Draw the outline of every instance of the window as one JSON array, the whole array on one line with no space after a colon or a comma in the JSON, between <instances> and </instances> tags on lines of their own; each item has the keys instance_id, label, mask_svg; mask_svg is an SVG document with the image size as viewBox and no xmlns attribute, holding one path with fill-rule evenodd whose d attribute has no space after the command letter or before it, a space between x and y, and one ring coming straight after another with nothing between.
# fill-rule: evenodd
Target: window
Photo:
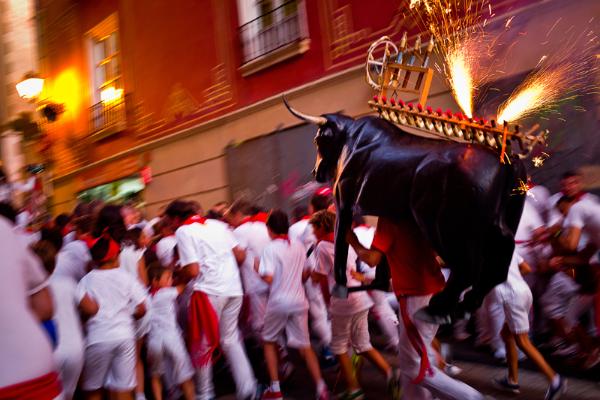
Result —
<instances>
[{"instance_id":1,"label":"window","mask_svg":"<svg viewBox=\"0 0 600 400\"><path fill-rule=\"evenodd\" d=\"M275 63L304 52L308 50L309 43L305 9L303 0L238 0L238 8L240 24L240 33L243 49L243 60L242 73L246 75L267 67Z\"/></svg>"},{"instance_id":2,"label":"window","mask_svg":"<svg viewBox=\"0 0 600 400\"><path fill-rule=\"evenodd\" d=\"M89 51L90 79L92 98L92 105L90 109L90 134L96 139L100 140L109 135L122 131L125 127L126 118L121 69L117 14L112 14L87 33L87 39Z\"/></svg>"},{"instance_id":3,"label":"window","mask_svg":"<svg viewBox=\"0 0 600 400\"><path fill-rule=\"evenodd\" d=\"M110 88L117 90L123 88L121 77L119 45L118 28L118 23L116 15L114 14L104 20L94 28L88 32L90 52L91 76L92 83L93 102L96 103L102 101L102 92Z\"/></svg>"}]
</instances>

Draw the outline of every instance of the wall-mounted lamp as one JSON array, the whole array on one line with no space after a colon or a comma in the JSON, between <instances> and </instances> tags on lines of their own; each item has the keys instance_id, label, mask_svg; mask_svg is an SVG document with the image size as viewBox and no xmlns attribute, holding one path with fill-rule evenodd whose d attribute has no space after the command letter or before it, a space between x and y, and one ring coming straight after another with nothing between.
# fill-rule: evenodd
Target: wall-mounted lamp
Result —
<instances>
[{"instance_id":1,"label":"wall-mounted lamp","mask_svg":"<svg viewBox=\"0 0 600 400\"><path fill-rule=\"evenodd\" d=\"M44 80L36 74L32 72L28 72L23 78L23 80L16 84L16 88L20 97L26 100L30 101L35 102L43 90Z\"/></svg>"}]
</instances>

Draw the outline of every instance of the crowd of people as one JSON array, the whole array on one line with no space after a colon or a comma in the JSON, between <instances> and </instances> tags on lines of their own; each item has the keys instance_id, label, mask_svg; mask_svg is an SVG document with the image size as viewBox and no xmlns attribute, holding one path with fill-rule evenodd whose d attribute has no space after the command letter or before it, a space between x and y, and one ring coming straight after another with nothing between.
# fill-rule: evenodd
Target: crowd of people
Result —
<instances>
[{"instance_id":1,"label":"crowd of people","mask_svg":"<svg viewBox=\"0 0 600 400\"><path fill-rule=\"evenodd\" d=\"M370 362L381 374L381 381L392 399L483 399L481 392L454 378L460 370L445 360L436 336L438 325L418 315L451 274L412 221L390 221L382 217L370 227L359 214L346 237L350 247L346 268L347 287L356 288L376 280L378 265L389 265L392 292L377 289L352 291L346 296L338 296L334 268L334 235L336 216L330 188L317 190L306 206L298 206L290 216L280 210L265 210L244 200L217 204L205 213L197 202L174 200L154 218L145 221L137 208L97 202L77 205L71 214L60 214L35 232L8 202L0 203L1 264L0 289L5 299L0 306L0 319L11 322L0 344L0 362L4 364L0 381L0 398L69 399L80 394L89 399L101 399L108 391L116 399L174 398L215 399L213 364L223 358L235 383L237 399L283 399L281 382L291 369L289 351L297 351L314 383L307 395L321 400L333 397L333 382L326 382L321 371L337 367L345 388L337 398L352 400L366 396L357 377L356 358ZM528 356L549 381L546 399L555 399L566 391L566 380L551 367L533 343L546 345L557 357L565 357L580 368L589 369L600 363L600 302L597 253L600 246L600 204L594 195L583 192L581 177L576 171L563 176L560 192L551 197L545 187L530 185L507 280L490 292L474 317L476 345L490 347L495 357L507 360L508 374L493 379L498 388L519 393L518 360ZM465 319L454 324L454 336L461 341L472 334ZM375 348L370 337L376 325L384 345ZM263 357L249 357L252 346L261 348ZM391 365L383 353L398 358Z\"/></svg>"}]
</instances>

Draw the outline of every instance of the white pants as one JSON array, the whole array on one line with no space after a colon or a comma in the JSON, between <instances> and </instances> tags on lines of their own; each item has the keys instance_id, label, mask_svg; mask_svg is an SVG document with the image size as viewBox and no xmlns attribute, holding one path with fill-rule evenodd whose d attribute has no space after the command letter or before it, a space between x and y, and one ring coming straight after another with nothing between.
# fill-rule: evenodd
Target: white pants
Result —
<instances>
[{"instance_id":1,"label":"white pants","mask_svg":"<svg viewBox=\"0 0 600 400\"><path fill-rule=\"evenodd\" d=\"M464 383L449 377L434 366L436 358L431 343L437 333L438 325L428 323L411 317L426 347L433 372L432 376L426 374L424 380L418 385L413 384L412 380L418 376L421 358L412 345L407 335L403 323L401 322L399 350L400 366L405 397L411 400L432 399L432 395L440 399L457 400L481 400L485 399L479 392ZM410 296L406 298L408 315L412 316L419 309L428 305L431 296Z\"/></svg>"},{"instance_id":2,"label":"white pants","mask_svg":"<svg viewBox=\"0 0 600 400\"><path fill-rule=\"evenodd\" d=\"M339 355L347 353L350 345L358 355L372 349L368 326L368 315L369 309L354 314L346 315L332 315L332 333L331 350L334 355Z\"/></svg>"},{"instance_id":3,"label":"white pants","mask_svg":"<svg viewBox=\"0 0 600 400\"><path fill-rule=\"evenodd\" d=\"M495 296L492 291L485 296L482 306L476 311L476 329L478 337L478 342L490 345L494 352L504 348L505 346L501 336L501 330L505 320L504 309Z\"/></svg>"},{"instance_id":4,"label":"white pants","mask_svg":"<svg viewBox=\"0 0 600 400\"><path fill-rule=\"evenodd\" d=\"M253 336L260 339L263 330L266 312L266 308L268 299L268 293L254 293L248 294L249 308L249 324L252 331Z\"/></svg>"},{"instance_id":5,"label":"white pants","mask_svg":"<svg viewBox=\"0 0 600 400\"><path fill-rule=\"evenodd\" d=\"M250 364L244 349L241 339L238 326L238 318L241 311L243 296L228 297L208 295L219 321L220 345L225 356L236 385L237 399L244 399L255 394L257 384ZM207 365L197 369L196 382L197 399L210 399L215 397L212 379L212 362Z\"/></svg>"},{"instance_id":6,"label":"white pants","mask_svg":"<svg viewBox=\"0 0 600 400\"><path fill-rule=\"evenodd\" d=\"M320 288L317 286L309 279L305 284L306 295L309 302L309 307L310 327L313 333L319 339L318 346L322 347L331 345L331 325L328 316L327 308Z\"/></svg>"},{"instance_id":7,"label":"white pants","mask_svg":"<svg viewBox=\"0 0 600 400\"><path fill-rule=\"evenodd\" d=\"M60 376L62 384L64 399L69 400L73 397L84 365L84 348L82 343L73 343L73 345L64 342L68 341L68 338L61 338L59 345L54 352L54 357L60 372Z\"/></svg>"},{"instance_id":8,"label":"white pants","mask_svg":"<svg viewBox=\"0 0 600 400\"><path fill-rule=\"evenodd\" d=\"M388 301L386 292L378 290L372 290L368 292L375 305L371 309L371 313L377 322L386 340L386 346L397 348L399 341L399 322L396 314Z\"/></svg>"},{"instance_id":9,"label":"white pants","mask_svg":"<svg viewBox=\"0 0 600 400\"><path fill-rule=\"evenodd\" d=\"M179 385L190 379L194 376L194 371L186 348L183 340L178 332L152 332L149 336L147 341L148 351L148 357L152 376L169 376L170 380Z\"/></svg>"},{"instance_id":10,"label":"white pants","mask_svg":"<svg viewBox=\"0 0 600 400\"><path fill-rule=\"evenodd\" d=\"M85 350L85 359L82 388L86 391L92 391L104 387L110 390L119 391L132 391L136 386L136 346L134 338L127 340L121 340L96 343L87 346Z\"/></svg>"}]
</instances>

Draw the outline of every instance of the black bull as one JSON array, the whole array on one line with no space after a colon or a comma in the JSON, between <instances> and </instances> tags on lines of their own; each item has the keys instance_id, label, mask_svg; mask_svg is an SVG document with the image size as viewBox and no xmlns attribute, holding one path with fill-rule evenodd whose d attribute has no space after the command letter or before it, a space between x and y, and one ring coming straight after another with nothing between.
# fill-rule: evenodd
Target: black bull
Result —
<instances>
[{"instance_id":1,"label":"black bull","mask_svg":"<svg viewBox=\"0 0 600 400\"><path fill-rule=\"evenodd\" d=\"M509 266L514 248L514 237L522 212L525 196L515 190L520 180L526 181L525 169L521 161L514 157L509 164L501 164L497 153L486 147L424 138L410 134L384 119L370 116L355 120L339 114L330 114L309 119L321 125L315 139L319 155L315 171L318 182L333 182L338 215L335 236L335 277L338 285L345 286L348 249L345 233L351 228L353 211L398 221L412 218L438 254L451 270L451 275L444 290L433 297L429 307L429 314L446 317L455 313L471 312L480 306L486 294L496 285L506 280ZM462 304L458 307L460 294L470 286ZM289 109L301 118L307 116Z\"/></svg>"}]
</instances>

